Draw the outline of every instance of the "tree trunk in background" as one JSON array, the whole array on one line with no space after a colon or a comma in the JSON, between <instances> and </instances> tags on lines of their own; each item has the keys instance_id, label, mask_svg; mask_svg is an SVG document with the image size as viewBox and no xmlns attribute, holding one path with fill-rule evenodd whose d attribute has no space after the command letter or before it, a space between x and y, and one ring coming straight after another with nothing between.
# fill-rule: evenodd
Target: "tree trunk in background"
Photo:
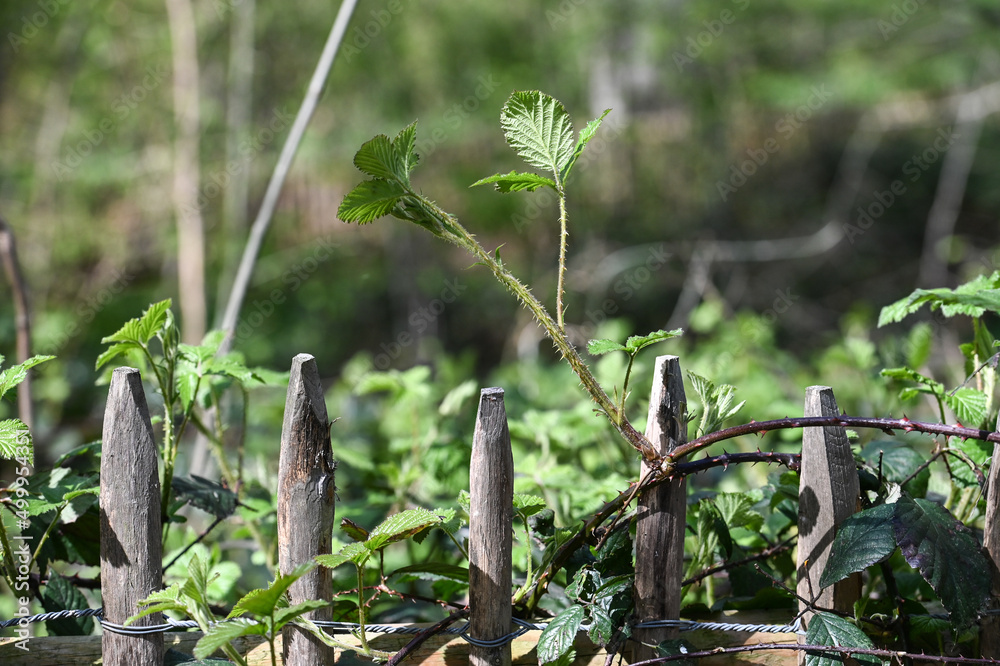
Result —
<instances>
[{"instance_id":1,"label":"tree trunk in background","mask_svg":"<svg viewBox=\"0 0 1000 666\"><path fill-rule=\"evenodd\" d=\"M166 0L172 47L173 77L173 99L175 120L173 197L177 224L177 249L178 295L182 341L191 344L200 343L206 329L204 224L198 204L198 189L200 184L199 145L199 79L195 18L191 0Z\"/></svg>"}]
</instances>

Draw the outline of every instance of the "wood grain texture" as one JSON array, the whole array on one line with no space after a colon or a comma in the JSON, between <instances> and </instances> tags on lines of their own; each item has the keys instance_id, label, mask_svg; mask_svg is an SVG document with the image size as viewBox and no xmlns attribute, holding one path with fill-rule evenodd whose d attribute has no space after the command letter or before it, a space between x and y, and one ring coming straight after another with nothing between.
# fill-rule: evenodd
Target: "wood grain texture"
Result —
<instances>
[{"instance_id":1,"label":"wood grain texture","mask_svg":"<svg viewBox=\"0 0 1000 666\"><path fill-rule=\"evenodd\" d=\"M995 444L987 484L987 502L984 531L984 549L991 564L992 582L992 602L990 607L994 609L1000 608L1000 444ZM982 617L980 630L982 657L987 658L1000 659L1000 616L992 615ZM1000 420L997 427L1000 429Z\"/></svg>"},{"instance_id":2,"label":"wood grain texture","mask_svg":"<svg viewBox=\"0 0 1000 666\"><path fill-rule=\"evenodd\" d=\"M670 480L642 493L637 508L635 583L636 621L679 618L683 572L684 534L686 523L686 484L683 478ZM664 455L686 441L686 398L678 356L659 356L656 361L645 437ZM635 631L636 660L651 659L657 655L652 647L677 633L673 629L647 629ZM643 478L652 471L644 461L640 472Z\"/></svg>"},{"instance_id":3,"label":"wood grain texture","mask_svg":"<svg viewBox=\"0 0 1000 666\"><path fill-rule=\"evenodd\" d=\"M513 464L510 438L504 404L504 391L499 388L482 389L475 428L470 468L470 534L469 541L470 615L468 635L480 640L494 640L507 634L511 631L513 483ZM471 646L468 663L478 666L508 666L511 662L511 646L507 645L489 648Z\"/></svg>"},{"instance_id":4,"label":"wood grain texture","mask_svg":"<svg viewBox=\"0 0 1000 666\"><path fill-rule=\"evenodd\" d=\"M332 451L329 419L317 365L312 355L300 354L293 358L284 413L279 461L277 516L279 570L285 575L299 565L310 562L317 555L330 553L335 514L335 464ZM282 631L284 638L284 662L290 666L317 666L334 663L334 650L306 632L293 626L286 626ZM290 603L294 604L309 600L329 600L332 595L332 581L330 568L318 567L298 579L289 589ZM311 620L331 620L331 612L328 607L305 614Z\"/></svg>"},{"instance_id":5,"label":"wood grain texture","mask_svg":"<svg viewBox=\"0 0 1000 666\"><path fill-rule=\"evenodd\" d=\"M828 559L837 528L845 519L857 511L860 493L858 473L846 432L842 426L828 426L820 428L804 428L800 482L798 523L797 592L799 596L811 601L814 606L853 613L853 604L860 597L861 583L860 574L856 574L828 588L820 588L819 581ZM804 416L836 416L840 414L832 388L824 386L811 386L806 389ZM802 617L806 627L812 613L806 612ZM800 611L805 611L805 604L800 601Z\"/></svg>"},{"instance_id":6,"label":"wood grain texture","mask_svg":"<svg viewBox=\"0 0 1000 666\"><path fill-rule=\"evenodd\" d=\"M122 624L141 609L138 602L162 587L161 516L160 485L157 465L158 457L140 375L137 369L124 367L115 369L111 381L104 419L100 482L100 537L101 573L104 619L112 623ZM108 666L130 666L162 663L163 635L127 636L103 632L103 663ZM156 613L136 621L137 627L163 623L162 614Z\"/></svg>"}]
</instances>

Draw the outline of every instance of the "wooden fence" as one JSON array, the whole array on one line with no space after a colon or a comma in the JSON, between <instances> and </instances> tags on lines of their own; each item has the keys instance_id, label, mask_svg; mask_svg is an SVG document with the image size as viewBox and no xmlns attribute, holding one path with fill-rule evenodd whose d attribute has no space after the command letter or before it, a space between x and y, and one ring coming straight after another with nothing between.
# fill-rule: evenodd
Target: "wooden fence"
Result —
<instances>
[{"instance_id":1,"label":"wooden fence","mask_svg":"<svg viewBox=\"0 0 1000 666\"><path fill-rule=\"evenodd\" d=\"M121 624L138 611L140 600L161 587L160 500L156 450L139 372L128 367L114 371L105 416L101 470L101 577L105 621ZM279 569L283 572L330 550L334 516L334 466L328 417L315 359L302 353L293 359L281 438L278 497ZM470 469L470 635L485 641L506 635L511 630L511 560L513 464L502 389L481 390ZM838 524L858 509L860 494L855 464L843 426L804 428L800 480L797 593L821 607L849 610L860 593L860 574L823 590L818 583ZM637 507L635 600L635 622L679 618L686 506L684 479L664 482L642 493ZM102 636L31 638L28 653L14 647L12 638L0 642L0 663L34 666L103 663L110 666L160 663L168 646L190 652L200 632L121 636L107 631ZM656 360L646 436L663 454L684 442L686 402L679 359L663 355ZM435 635L409 658L413 663L496 665L537 662L534 649L540 632L534 630L501 647L475 647L451 635ZM294 627L285 627L280 645L282 662L289 666L366 663L349 651L332 650ZM684 633L689 642L700 648L763 643L796 643L798 635L700 631ZM993 563L1000 561L1000 463L991 467L988 487L985 548ZM331 597L331 571L320 566L290 588L291 602ZM725 655L700 661L705 664L795 664L803 658L796 650ZM839 416L831 388L815 385L806 390L804 416ZM644 629L636 631L629 650L633 662L655 656L649 645L672 636L677 629ZM1000 657L1000 617L988 616L982 619L981 643L984 656ZM237 643L251 664L270 664L269 647L258 638ZM578 640L576 664L604 664L605 655L582 635ZM722 622L785 623L792 618L758 613L720 614ZM410 637L383 633L368 639L373 649L398 650ZM1000 599L1000 576L994 567L993 596ZM146 616L137 625L161 624L159 615ZM326 608L308 616L315 620L330 619ZM1000 461L1000 445L994 446L994 461ZM640 476L652 473L644 464Z\"/></svg>"}]
</instances>

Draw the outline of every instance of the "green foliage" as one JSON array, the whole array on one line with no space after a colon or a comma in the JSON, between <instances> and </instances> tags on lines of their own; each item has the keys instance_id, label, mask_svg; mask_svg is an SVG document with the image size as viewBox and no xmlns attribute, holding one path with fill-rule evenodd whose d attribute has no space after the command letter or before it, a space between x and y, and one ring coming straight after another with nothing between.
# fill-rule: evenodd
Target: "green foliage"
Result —
<instances>
[{"instance_id":1,"label":"green foliage","mask_svg":"<svg viewBox=\"0 0 1000 666\"><path fill-rule=\"evenodd\" d=\"M983 275L954 289L941 288L937 289L916 289L907 297L884 307L881 311L878 322L879 327L892 323L898 322L921 309L927 303L932 311L940 309L942 316L953 317L957 315L964 315L979 318L987 311L1000 312L1000 271L994 271L990 276Z\"/></svg>"},{"instance_id":2,"label":"green foliage","mask_svg":"<svg viewBox=\"0 0 1000 666\"><path fill-rule=\"evenodd\" d=\"M34 460L33 446L30 432L27 426L19 419L10 419L0 420L0 459L24 461L27 465L32 465ZM19 364L14 365L0 372L0 400L10 390L22 382L27 376L28 370L44 362L52 360L55 356L36 355ZM5 358L0 355L0 364Z\"/></svg>"},{"instance_id":3,"label":"green foliage","mask_svg":"<svg viewBox=\"0 0 1000 666\"><path fill-rule=\"evenodd\" d=\"M981 551L978 541L947 510L928 500L911 498L904 494L895 503L878 505L858 513L844 521L837 534L820 584L825 587L887 558L898 546L909 564L917 570L939 596L957 628L967 627L986 606L989 592L982 584L989 576L989 565Z\"/></svg>"},{"instance_id":4,"label":"green foliage","mask_svg":"<svg viewBox=\"0 0 1000 666\"><path fill-rule=\"evenodd\" d=\"M724 421L736 415L745 406L746 400L734 405L736 388L727 384L717 386L710 380L688 370L687 376L701 404L701 408L690 412L689 417L690 421L697 421L694 437L698 437L721 428Z\"/></svg>"},{"instance_id":5,"label":"green foliage","mask_svg":"<svg viewBox=\"0 0 1000 666\"><path fill-rule=\"evenodd\" d=\"M871 640L857 627L843 618L829 613L817 612L810 620L805 640L807 644L838 647L873 648ZM807 652L806 666L833 666L844 662L844 657L842 652L826 653L817 653ZM883 660L872 655L852 654L854 659L865 666L883 666Z\"/></svg>"}]
</instances>

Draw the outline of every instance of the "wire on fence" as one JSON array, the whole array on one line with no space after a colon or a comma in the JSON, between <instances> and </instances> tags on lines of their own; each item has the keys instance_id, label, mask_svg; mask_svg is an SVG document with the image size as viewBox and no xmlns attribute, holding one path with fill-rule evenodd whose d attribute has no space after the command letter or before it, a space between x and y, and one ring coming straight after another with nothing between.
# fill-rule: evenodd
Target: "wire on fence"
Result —
<instances>
[{"instance_id":1,"label":"wire on fence","mask_svg":"<svg viewBox=\"0 0 1000 666\"><path fill-rule=\"evenodd\" d=\"M145 635L183 629L199 628L198 622L188 620L179 621L168 618L161 624L145 626L126 626L105 621L102 616L103 609L65 610L0 621L0 630L26 623L37 623L51 620L95 617L106 631L126 635ZM755 633L803 633L800 620L791 625L757 624L694 621L690 620L655 620L635 624L632 628L676 628L681 631L707 630ZM532 623L516 618L512 619L517 628L504 636L491 640L481 640L467 635L469 623L444 629L443 633L456 635L471 644L481 647L495 647L509 643L529 631L544 631L548 623ZM426 627L398 625L365 624L365 631L375 633L415 634L425 631ZM361 630L362 626L356 623L325 621L314 621L315 625L336 633L353 633ZM1000 615L1000 610L986 610L983 615ZM930 616L947 619L948 615L934 614ZM590 628L583 625L579 631L586 631Z\"/></svg>"}]
</instances>

